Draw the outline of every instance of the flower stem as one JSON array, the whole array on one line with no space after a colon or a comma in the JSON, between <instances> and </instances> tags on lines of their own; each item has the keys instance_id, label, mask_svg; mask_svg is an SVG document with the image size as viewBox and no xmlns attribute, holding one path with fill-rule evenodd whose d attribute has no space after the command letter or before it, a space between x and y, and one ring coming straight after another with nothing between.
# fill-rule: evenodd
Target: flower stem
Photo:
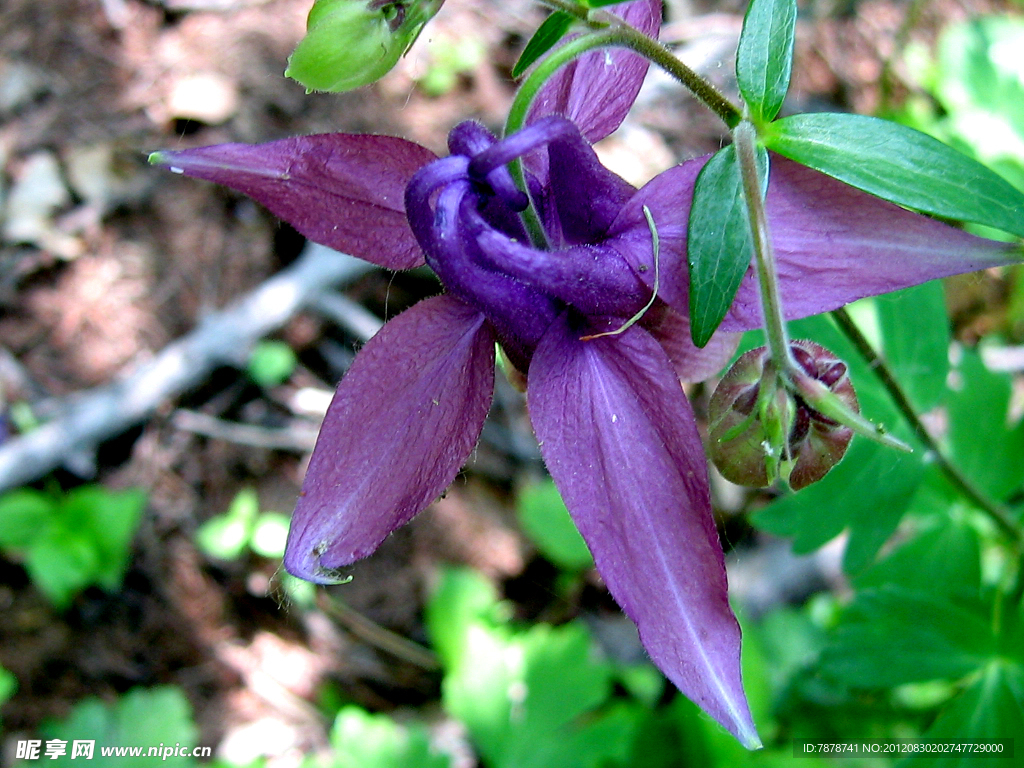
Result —
<instances>
[{"instance_id":1,"label":"flower stem","mask_svg":"<svg viewBox=\"0 0 1024 768\"><path fill-rule=\"evenodd\" d=\"M582 21L587 22L590 13L590 9L581 5L573 0L539 0L540 4L556 11L562 11L577 18Z\"/></svg>"},{"instance_id":2,"label":"flower stem","mask_svg":"<svg viewBox=\"0 0 1024 768\"><path fill-rule=\"evenodd\" d=\"M1024 545L1024 530L1016 522L1008 509L989 497L974 485L949 459L925 427L911 402L885 362L858 328L844 308L840 308L831 313L837 324L879 378L897 408L909 424L918 439L935 458L944 474L954 487L989 516L1004 533L1017 545Z\"/></svg>"},{"instance_id":3,"label":"flower stem","mask_svg":"<svg viewBox=\"0 0 1024 768\"><path fill-rule=\"evenodd\" d=\"M637 30L611 14L601 11L590 11L573 2L565 0L543 0L547 6L573 15L585 23L594 31L571 40L550 52L521 83L509 111L504 131L506 137L525 125L531 105L543 86L558 69L587 52L602 47L626 47L661 67L691 91L695 97L711 109L731 128L738 124L741 118L741 112L711 84L684 64L659 42ZM532 203L521 215L524 226L534 247L546 249L548 245L542 222ZM518 187L528 193L521 161L517 159L508 166Z\"/></svg>"},{"instance_id":4,"label":"flower stem","mask_svg":"<svg viewBox=\"0 0 1024 768\"><path fill-rule=\"evenodd\" d=\"M756 148L756 130L751 122L743 120L733 129L733 136L735 151L741 174L743 191L752 237L766 337L771 357L775 362L781 374L797 366L792 356L781 299L775 261L762 194L763 185L758 166Z\"/></svg>"},{"instance_id":5,"label":"flower stem","mask_svg":"<svg viewBox=\"0 0 1024 768\"><path fill-rule=\"evenodd\" d=\"M596 31L573 39L550 52L523 81L510 108L505 131L506 135L519 129L524 124L530 105L541 88L559 68L590 50L603 47L622 47L632 50L660 67L691 91L695 97L718 115L730 128L734 128L742 118L740 110L721 94L716 88L677 58L662 44L609 14L605 14L601 17L619 22L614 24L608 21L588 19L587 23Z\"/></svg>"}]
</instances>

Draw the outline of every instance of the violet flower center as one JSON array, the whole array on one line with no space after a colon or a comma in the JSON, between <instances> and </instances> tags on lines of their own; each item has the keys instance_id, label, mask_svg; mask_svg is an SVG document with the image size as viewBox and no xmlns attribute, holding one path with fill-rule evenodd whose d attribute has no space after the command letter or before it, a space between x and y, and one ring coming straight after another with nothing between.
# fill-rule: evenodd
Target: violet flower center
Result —
<instances>
[{"instance_id":1,"label":"violet flower center","mask_svg":"<svg viewBox=\"0 0 1024 768\"><path fill-rule=\"evenodd\" d=\"M551 115L500 141L474 121L461 123L452 130L448 142L451 156L430 163L415 174L406 189L406 210L410 226L424 252L425 259L450 294L482 312L492 324L503 347L515 366L525 372L535 347L551 323L565 311L578 318L580 327L606 329L610 324L633 315L650 301L650 290L636 276L621 254L604 242L603 230L621 205L624 182L600 166L592 150L573 122ZM585 159L579 180L573 174L549 172L546 182L528 173L527 184L551 242L565 245L547 251L532 247L519 215L531 201L513 180L507 164L537 151L546 151L549 169L576 165L578 157Z\"/></svg>"}]
</instances>

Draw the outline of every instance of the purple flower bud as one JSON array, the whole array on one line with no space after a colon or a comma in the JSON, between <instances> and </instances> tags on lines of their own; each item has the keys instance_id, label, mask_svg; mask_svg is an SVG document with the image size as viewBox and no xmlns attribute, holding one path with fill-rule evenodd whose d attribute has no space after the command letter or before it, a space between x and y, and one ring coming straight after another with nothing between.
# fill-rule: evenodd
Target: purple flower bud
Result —
<instances>
[{"instance_id":1,"label":"purple flower bud","mask_svg":"<svg viewBox=\"0 0 1024 768\"><path fill-rule=\"evenodd\" d=\"M853 430L814 409L798 394L785 387L783 378L769 362L769 348L761 347L741 356L723 378L712 397L709 410L709 446L712 459L725 478L737 484L756 487L769 485L780 476L787 478L791 488L798 490L820 479L841 460L853 435ZM790 348L797 365L808 376L824 385L852 411L859 413L859 407L846 364L815 342L800 340L792 343Z\"/></svg>"}]
</instances>

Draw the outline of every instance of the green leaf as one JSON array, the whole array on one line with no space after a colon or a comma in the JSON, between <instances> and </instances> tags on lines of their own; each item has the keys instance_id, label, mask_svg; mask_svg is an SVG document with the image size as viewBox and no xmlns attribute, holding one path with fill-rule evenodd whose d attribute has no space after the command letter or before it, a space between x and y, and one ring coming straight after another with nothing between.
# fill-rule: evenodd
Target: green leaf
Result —
<instances>
[{"instance_id":1,"label":"green leaf","mask_svg":"<svg viewBox=\"0 0 1024 768\"><path fill-rule=\"evenodd\" d=\"M70 530L61 526L55 526L48 529L45 535L33 543L26 556L25 567L34 583L59 610L65 609L77 593L94 582L99 564L98 554L90 538L77 531Z\"/></svg>"},{"instance_id":2,"label":"green leaf","mask_svg":"<svg viewBox=\"0 0 1024 768\"><path fill-rule=\"evenodd\" d=\"M331 742L334 749L333 768L445 768L451 764L448 756L433 751L426 728L418 724L401 726L385 715L372 715L356 706L346 706L338 712L331 734Z\"/></svg>"},{"instance_id":3,"label":"green leaf","mask_svg":"<svg viewBox=\"0 0 1024 768\"><path fill-rule=\"evenodd\" d=\"M56 514L56 504L50 496L39 491L28 489L18 489L10 492L0 497L0 549L21 550L29 548L34 540L44 533L47 527Z\"/></svg>"},{"instance_id":4,"label":"green leaf","mask_svg":"<svg viewBox=\"0 0 1024 768\"><path fill-rule=\"evenodd\" d=\"M629 765L627 760L644 712L639 707L618 703L611 706L608 710L592 716L586 722L564 739L554 738L550 740L551 756L534 758L532 764L540 768L550 766L584 768L604 768L615 765Z\"/></svg>"},{"instance_id":5,"label":"green leaf","mask_svg":"<svg viewBox=\"0 0 1024 768\"><path fill-rule=\"evenodd\" d=\"M526 486L519 495L517 506L520 524L544 556L559 567L569 571L579 571L592 567L593 561L590 551L572 520L553 481L547 480Z\"/></svg>"},{"instance_id":6,"label":"green leaf","mask_svg":"<svg viewBox=\"0 0 1024 768\"><path fill-rule=\"evenodd\" d=\"M129 559L132 540L146 502L146 494L140 490L110 491L99 485L85 485L57 498L29 491L10 494L0 503L0 519L7 523L5 544L19 542L26 551L25 566L34 582L58 608L65 608L79 591L92 584L98 584L109 591L118 589Z\"/></svg>"},{"instance_id":7,"label":"green leaf","mask_svg":"<svg viewBox=\"0 0 1024 768\"><path fill-rule=\"evenodd\" d=\"M611 669L606 663L598 660L588 632L583 624L570 624L556 628L543 625L534 625L522 637L524 656L523 679L525 687L523 726L533 733L554 732L604 701L610 693Z\"/></svg>"},{"instance_id":8,"label":"green leaf","mask_svg":"<svg viewBox=\"0 0 1024 768\"><path fill-rule=\"evenodd\" d=\"M613 670L616 681L621 686L636 700L651 708L655 707L664 694L666 683L664 675L655 667L646 661L632 664L617 664Z\"/></svg>"},{"instance_id":9,"label":"green leaf","mask_svg":"<svg viewBox=\"0 0 1024 768\"><path fill-rule=\"evenodd\" d=\"M692 339L697 347L705 346L731 306L742 278L751 265L753 253L752 239L739 166L733 144L718 152L707 162L697 177L689 219L687 249L690 280L689 298ZM759 149L758 153L762 180L767 183L767 154Z\"/></svg>"},{"instance_id":10,"label":"green leaf","mask_svg":"<svg viewBox=\"0 0 1024 768\"><path fill-rule=\"evenodd\" d=\"M1013 745L1015 760L1019 760L1021 746L1020 737L1024 732L1024 670L1020 666L995 662L987 666L981 676L944 708L933 725L924 735L924 739L943 739L961 742L1014 739ZM942 755L907 758L897 763L897 768L988 768L993 765L1010 764L1015 761L991 754L951 753Z\"/></svg>"},{"instance_id":11,"label":"green leaf","mask_svg":"<svg viewBox=\"0 0 1024 768\"><path fill-rule=\"evenodd\" d=\"M6 669L0 666L0 705L9 700L17 689L17 680L13 674Z\"/></svg>"},{"instance_id":12,"label":"green leaf","mask_svg":"<svg viewBox=\"0 0 1024 768\"><path fill-rule=\"evenodd\" d=\"M520 646L509 641L505 632L474 621L464 627L464 634L460 637L458 662L447 668L442 685L442 701L446 711L466 726L480 754L497 761L506 751L513 699L519 701L523 695L521 675L522 651Z\"/></svg>"},{"instance_id":13,"label":"green leaf","mask_svg":"<svg viewBox=\"0 0 1024 768\"><path fill-rule=\"evenodd\" d=\"M817 113L797 115L779 120L764 129L763 140L768 148L853 186L911 209L946 218L982 224L1024 237L1024 194L986 167L935 139L916 130L877 118L850 114Z\"/></svg>"},{"instance_id":14,"label":"green leaf","mask_svg":"<svg viewBox=\"0 0 1024 768\"><path fill-rule=\"evenodd\" d=\"M265 512L258 517L253 528L250 543L252 550L260 556L272 559L277 559L283 557L291 518L279 512Z\"/></svg>"},{"instance_id":15,"label":"green leaf","mask_svg":"<svg viewBox=\"0 0 1024 768\"><path fill-rule=\"evenodd\" d=\"M629 758L623 764L627 766L643 766L643 768L680 768L679 756L684 753L677 724L669 708L665 707L654 711L638 725L637 732ZM685 753L687 757L686 766L706 766L710 768L714 765L711 761L702 759L705 755L695 754L693 749L687 749Z\"/></svg>"},{"instance_id":16,"label":"green leaf","mask_svg":"<svg viewBox=\"0 0 1024 768\"><path fill-rule=\"evenodd\" d=\"M926 411L940 404L947 395L946 377L949 367L950 330L944 291L941 281L930 282L895 293L879 296L874 299L883 340L883 353L894 375L919 411Z\"/></svg>"},{"instance_id":17,"label":"green leaf","mask_svg":"<svg viewBox=\"0 0 1024 768\"><path fill-rule=\"evenodd\" d=\"M245 488L236 495L226 513L214 517L202 524L196 532L196 542L199 548L210 557L226 560L232 560L238 558L249 544L253 529L259 510L259 500L256 491L250 488Z\"/></svg>"},{"instance_id":18,"label":"green leaf","mask_svg":"<svg viewBox=\"0 0 1024 768\"><path fill-rule=\"evenodd\" d=\"M846 528L851 529L843 564L847 573L856 573L866 567L895 530L924 476L924 468L918 455L901 453L869 441L855 438L845 458L823 480L794 494L784 496L753 516L752 521L757 528L779 535L795 537L793 548L798 553L810 552L832 539Z\"/></svg>"},{"instance_id":19,"label":"green leaf","mask_svg":"<svg viewBox=\"0 0 1024 768\"><path fill-rule=\"evenodd\" d=\"M210 557L222 560L234 560L242 555L249 541L251 530L248 524L244 521L223 515L219 515L203 523L196 533L196 542L199 548Z\"/></svg>"},{"instance_id":20,"label":"green leaf","mask_svg":"<svg viewBox=\"0 0 1024 768\"><path fill-rule=\"evenodd\" d=\"M105 590L112 591L119 589L130 558L132 542L147 502L147 495L142 489L129 489L122 491L110 491L100 486L86 486L72 492L64 499L63 512L75 507L80 509L81 513L68 513L72 517L81 514L88 523L87 533L91 536L93 544L98 556L98 565L94 578Z\"/></svg>"},{"instance_id":21,"label":"green leaf","mask_svg":"<svg viewBox=\"0 0 1024 768\"><path fill-rule=\"evenodd\" d=\"M610 666L592 658L591 640L584 626L576 624L555 628L539 624L522 633L512 633L506 628L490 628L477 621L467 627L465 651L458 666L448 671L443 683L443 701L446 711L464 723L488 765L498 768L544 768L555 764L563 768L596 768L611 755L597 755L578 746L587 739L578 733L589 725L574 721L607 700L611 690ZM604 734L600 740L615 754L621 746ZM611 726L626 739L623 724ZM566 749L565 742L575 742L576 748Z\"/></svg>"},{"instance_id":22,"label":"green leaf","mask_svg":"<svg viewBox=\"0 0 1024 768\"><path fill-rule=\"evenodd\" d=\"M1015 490L1024 486L1024 474L1021 470L1021 458L1024 454L1024 419L1011 426L1009 422L1011 391L1011 379L1009 375L989 371L975 351L964 349L962 359L957 367L955 383L957 391L952 396L948 405L949 437L953 460L966 475L985 492L997 499L1002 499Z\"/></svg>"},{"instance_id":23,"label":"green leaf","mask_svg":"<svg viewBox=\"0 0 1024 768\"><path fill-rule=\"evenodd\" d=\"M294 606L311 609L314 605L316 597L317 585L294 576L282 570L278 574L285 598L284 605L289 608Z\"/></svg>"},{"instance_id":24,"label":"green leaf","mask_svg":"<svg viewBox=\"0 0 1024 768\"><path fill-rule=\"evenodd\" d=\"M496 614L497 598L493 585L482 575L468 568L447 568L442 571L440 581L426 607L426 625L434 648L446 669L451 669L461 664L467 652L468 638L471 625L485 622Z\"/></svg>"},{"instance_id":25,"label":"green leaf","mask_svg":"<svg viewBox=\"0 0 1024 768\"><path fill-rule=\"evenodd\" d=\"M934 94L947 112L938 128L956 140L962 141L978 159L991 167L997 168L1019 187L1024 183L1024 79L1017 57L1005 52L1020 50L1024 43L1024 20L1001 15L977 18L948 28L940 39Z\"/></svg>"},{"instance_id":26,"label":"green leaf","mask_svg":"<svg viewBox=\"0 0 1024 768\"><path fill-rule=\"evenodd\" d=\"M822 656L822 671L853 687L891 687L905 683L941 679L957 680L978 671L999 655L999 645L991 625L991 608L977 600L954 601L940 595L888 585L879 588L860 591L847 610L832 642Z\"/></svg>"},{"instance_id":27,"label":"green leaf","mask_svg":"<svg viewBox=\"0 0 1024 768\"><path fill-rule=\"evenodd\" d=\"M981 586L981 558L979 538L975 530L969 525L942 515L936 525L907 541L885 558L861 574L855 581L857 589L880 588L888 584L941 596L977 597Z\"/></svg>"},{"instance_id":28,"label":"green leaf","mask_svg":"<svg viewBox=\"0 0 1024 768\"><path fill-rule=\"evenodd\" d=\"M71 759L73 740L95 740L94 756L85 763L96 768L150 768L156 764L183 768L197 764L193 758L177 755L146 756L149 747L182 747L189 751L196 745L198 734L188 701L179 688L167 686L148 689L136 688L121 696L115 704L108 706L93 698L77 704L67 719L44 727L45 737L68 741L67 755L46 764L75 766L82 763L82 758ZM144 747L142 756L101 756L100 747L131 746Z\"/></svg>"},{"instance_id":29,"label":"green leaf","mask_svg":"<svg viewBox=\"0 0 1024 768\"><path fill-rule=\"evenodd\" d=\"M573 21L573 16L563 11L555 11L543 22L528 42L519 59L513 68L511 74L513 78L519 78L528 68L562 39L570 27Z\"/></svg>"},{"instance_id":30,"label":"green leaf","mask_svg":"<svg viewBox=\"0 0 1024 768\"><path fill-rule=\"evenodd\" d=\"M761 123L773 120L781 108L789 86L794 48L797 8L796 0L751 0L746 13L737 51L736 73L740 91L751 112L754 122Z\"/></svg>"},{"instance_id":31,"label":"green leaf","mask_svg":"<svg viewBox=\"0 0 1024 768\"><path fill-rule=\"evenodd\" d=\"M816 661L825 642L823 630L811 619L809 606L799 608L779 607L766 614L754 627L763 650L764 661L764 673L768 678L773 691L778 695L800 671L807 668Z\"/></svg>"}]
</instances>

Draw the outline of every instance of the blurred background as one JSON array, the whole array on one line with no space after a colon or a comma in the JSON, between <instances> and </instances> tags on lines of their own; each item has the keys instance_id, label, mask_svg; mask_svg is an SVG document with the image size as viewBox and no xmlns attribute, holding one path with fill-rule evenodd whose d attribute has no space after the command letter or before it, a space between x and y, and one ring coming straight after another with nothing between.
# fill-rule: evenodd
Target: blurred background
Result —
<instances>
[{"instance_id":1,"label":"blurred background","mask_svg":"<svg viewBox=\"0 0 1024 768\"><path fill-rule=\"evenodd\" d=\"M926 731L959 689L955 679L902 684L850 670L834 630L864 568L921 529L940 542L950 519L971 529L984 565L988 530L965 511L932 525L917 485L898 498L864 500L869 512L898 509L881 521L846 510L831 487L782 509L771 492L742 490L714 477L715 509L729 562L734 603L744 624L746 680L768 751L749 756L681 697L646 662L634 630L609 598L543 469L519 393L501 380L480 448L446 495L351 571L351 583L318 591L288 578L279 567L289 515L330 393L361 344L386 320L439 289L427 270L396 274L358 268L322 279L323 255L258 205L227 190L147 166L148 151L334 131L401 135L443 154L448 129L470 117L498 132L515 88L508 73L544 14L527 0L450 0L389 77L354 94L310 96L281 73L303 31L309 0L3 0L0 10L0 492L0 745L4 765L15 764L18 739L92 738L100 745L203 745L224 765L504 768L790 764L793 738L911 737ZM1024 187L1024 29L1019 4L1005 0L813 0L801 3L794 82L784 112L828 110L892 116L953 143ZM891 354L925 312L945 329L929 341L941 361L953 346L991 387L973 396L1005 422L1008 475L1024 451L1020 420L1024 361L1024 280L1020 270L968 276L864 307ZM672 164L719 148L723 127L665 76L652 72L626 124L597 148L604 162L637 186ZM745 3L667 0L663 38L691 65L733 96L732 62ZM44 455L12 454L16 441L61 418ZM714 383L687 388L701 419ZM300 287L300 300L281 299L271 278ZM870 457L846 459L871 487ZM844 764L887 765L885 758L845 757ZM1001 496L1020 506L1017 481ZM909 507L911 526L889 539ZM801 757L799 766L838 761ZM920 384L924 405L939 401ZM963 455L980 447L962 436Z\"/></svg>"}]
</instances>

